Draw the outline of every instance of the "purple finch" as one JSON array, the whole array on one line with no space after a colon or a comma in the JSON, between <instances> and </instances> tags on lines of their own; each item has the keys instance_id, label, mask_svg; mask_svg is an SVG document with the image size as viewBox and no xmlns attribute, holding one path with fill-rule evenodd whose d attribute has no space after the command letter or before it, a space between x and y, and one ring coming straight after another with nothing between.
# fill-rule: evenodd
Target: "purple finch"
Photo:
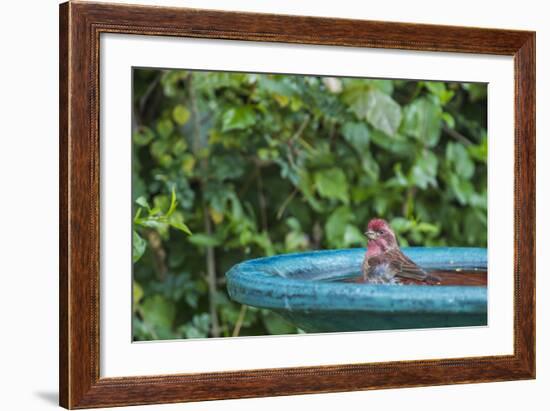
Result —
<instances>
[{"instance_id":1,"label":"purple finch","mask_svg":"<svg viewBox=\"0 0 550 411\"><path fill-rule=\"evenodd\" d=\"M368 224L365 234L368 238L367 251L362 266L363 282L375 284L408 284L413 283L436 284L440 282L439 278L428 273L403 254L399 247L395 235L387 222L382 219L373 219Z\"/></svg>"}]
</instances>

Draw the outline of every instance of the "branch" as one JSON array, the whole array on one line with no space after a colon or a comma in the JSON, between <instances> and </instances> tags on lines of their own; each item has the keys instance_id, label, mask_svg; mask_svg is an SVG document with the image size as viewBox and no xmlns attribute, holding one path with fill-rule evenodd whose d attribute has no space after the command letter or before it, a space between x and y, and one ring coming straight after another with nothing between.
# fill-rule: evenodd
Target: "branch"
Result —
<instances>
[{"instance_id":1,"label":"branch","mask_svg":"<svg viewBox=\"0 0 550 411\"><path fill-rule=\"evenodd\" d=\"M284 201L281 205L277 213L277 220L280 220L286 208L298 192L298 190L299 189L295 188L294 189L291 193Z\"/></svg>"},{"instance_id":2,"label":"branch","mask_svg":"<svg viewBox=\"0 0 550 411\"><path fill-rule=\"evenodd\" d=\"M259 203L263 230L267 233L268 231L267 206L267 203L265 197L263 189L263 182L261 173L260 168L257 168L257 174L256 172L258 191L258 199Z\"/></svg>"},{"instance_id":3,"label":"branch","mask_svg":"<svg viewBox=\"0 0 550 411\"><path fill-rule=\"evenodd\" d=\"M417 187L415 186L411 186L407 188L406 199L402 206L402 214L403 216L408 218L412 210L414 202L414 198L417 192Z\"/></svg>"},{"instance_id":4,"label":"branch","mask_svg":"<svg viewBox=\"0 0 550 411\"><path fill-rule=\"evenodd\" d=\"M469 145L473 145L473 143L466 137L460 133L453 129L452 129L445 125L443 125L443 131L458 141L462 143L467 146Z\"/></svg>"},{"instance_id":5,"label":"branch","mask_svg":"<svg viewBox=\"0 0 550 411\"><path fill-rule=\"evenodd\" d=\"M308 115L306 115L303 120L298 129L291 138L290 141L295 140L300 137L309 122L310 118L310 116Z\"/></svg>"},{"instance_id":6,"label":"branch","mask_svg":"<svg viewBox=\"0 0 550 411\"><path fill-rule=\"evenodd\" d=\"M140 117L143 117L147 103L149 99L156 87L160 81L162 75L163 74L159 73L152 82L151 82L142 96L139 101L139 109Z\"/></svg>"}]
</instances>

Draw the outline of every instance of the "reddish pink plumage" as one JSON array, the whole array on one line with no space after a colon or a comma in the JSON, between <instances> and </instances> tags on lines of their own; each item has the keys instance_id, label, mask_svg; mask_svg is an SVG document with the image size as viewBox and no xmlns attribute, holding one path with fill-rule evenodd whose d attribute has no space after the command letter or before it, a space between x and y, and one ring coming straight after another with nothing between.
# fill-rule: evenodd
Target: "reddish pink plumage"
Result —
<instances>
[{"instance_id":1,"label":"reddish pink plumage","mask_svg":"<svg viewBox=\"0 0 550 411\"><path fill-rule=\"evenodd\" d=\"M390 229L391 232L391 230L389 224L384 220L382 219L376 218L371 220L368 224L367 229L370 230L377 231L383 229Z\"/></svg>"},{"instance_id":2,"label":"reddish pink plumage","mask_svg":"<svg viewBox=\"0 0 550 411\"><path fill-rule=\"evenodd\" d=\"M376 218L370 221L367 227L367 234L369 239L365 256L362 267L364 281L371 283L409 283L410 281L424 283L438 283L439 279L435 276L431 275L427 273L401 252L397 242L396 237L388 223L385 220Z\"/></svg>"}]
</instances>

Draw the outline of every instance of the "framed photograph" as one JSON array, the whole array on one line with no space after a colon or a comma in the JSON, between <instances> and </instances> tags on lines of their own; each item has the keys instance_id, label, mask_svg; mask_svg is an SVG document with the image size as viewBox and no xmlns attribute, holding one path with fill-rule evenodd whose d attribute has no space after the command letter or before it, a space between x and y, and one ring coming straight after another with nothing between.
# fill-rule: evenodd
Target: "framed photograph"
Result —
<instances>
[{"instance_id":1,"label":"framed photograph","mask_svg":"<svg viewBox=\"0 0 550 411\"><path fill-rule=\"evenodd\" d=\"M60 405L70 409L527 379L535 378L535 32L214 11L194 9L70 2L60 5Z\"/></svg>"}]
</instances>

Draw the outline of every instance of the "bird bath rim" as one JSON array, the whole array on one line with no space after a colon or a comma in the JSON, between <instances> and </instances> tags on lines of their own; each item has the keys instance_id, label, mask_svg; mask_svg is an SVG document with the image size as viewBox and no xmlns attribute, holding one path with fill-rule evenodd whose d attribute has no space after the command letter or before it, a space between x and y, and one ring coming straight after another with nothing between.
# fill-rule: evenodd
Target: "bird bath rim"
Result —
<instances>
[{"instance_id":1,"label":"bird bath rim","mask_svg":"<svg viewBox=\"0 0 550 411\"><path fill-rule=\"evenodd\" d=\"M360 273L361 263L365 252L364 248L314 251L301 253L285 254L248 260L236 265L226 273L228 291L231 299L240 303L257 307L286 311L362 311L386 313L475 314L487 312L487 286L380 285L333 282ZM487 269L487 250L483 248L455 247L410 247L401 249L405 254L424 269Z\"/></svg>"}]
</instances>

